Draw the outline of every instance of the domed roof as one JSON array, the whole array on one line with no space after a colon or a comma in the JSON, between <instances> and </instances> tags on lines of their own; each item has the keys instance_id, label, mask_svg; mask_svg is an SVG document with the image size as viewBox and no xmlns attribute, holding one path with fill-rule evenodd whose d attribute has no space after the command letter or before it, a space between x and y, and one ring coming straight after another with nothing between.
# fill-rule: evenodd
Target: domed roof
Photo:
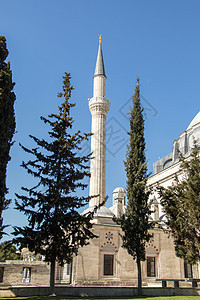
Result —
<instances>
[{"instance_id":1,"label":"domed roof","mask_svg":"<svg viewBox=\"0 0 200 300\"><path fill-rule=\"evenodd\" d=\"M110 209L105 206L101 206L98 210L97 208L97 212L94 213L94 216L101 217L106 217L113 218L114 214L112 213Z\"/></svg>"},{"instance_id":2,"label":"domed roof","mask_svg":"<svg viewBox=\"0 0 200 300\"><path fill-rule=\"evenodd\" d=\"M189 125L187 129L187 130L191 129L191 128L199 123L200 123L200 111L194 118Z\"/></svg>"},{"instance_id":3,"label":"domed roof","mask_svg":"<svg viewBox=\"0 0 200 300\"><path fill-rule=\"evenodd\" d=\"M116 187L112 193L126 193L125 189L121 187L117 187L117 189Z\"/></svg>"},{"instance_id":4,"label":"domed roof","mask_svg":"<svg viewBox=\"0 0 200 300\"><path fill-rule=\"evenodd\" d=\"M101 207L97 209L98 210L94 213L94 217L100 217L113 218L114 215L110 209L105 206L101 206ZM82 214L83 214L83 215L88 213L94 210L95 206L91 206L93 207L90 207L84 210Z\"/></svg>"}]
</instances>

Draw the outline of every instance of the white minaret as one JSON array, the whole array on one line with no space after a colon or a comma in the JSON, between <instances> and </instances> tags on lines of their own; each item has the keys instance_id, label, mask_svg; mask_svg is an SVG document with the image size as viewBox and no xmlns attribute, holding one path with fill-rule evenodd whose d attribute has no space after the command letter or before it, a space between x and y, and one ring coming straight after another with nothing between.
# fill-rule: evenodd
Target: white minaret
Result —
<instances>
[{"instance_id":1,"label":"white minaret","mask_svg":"<svg viewBox=\"0 0 200 300\"><path fill-rule=\"evenodd\" d=\"M102 50L101 43L101 35L99 41L99 46L94 77L93 96L89 101L89 108L92 115L92 127L91 131L93 134L91 137L91 150L93 159L91 159L90 170L91 175L90 182L90 196L100 195L91 199L89 205L91 207L98 204L104 202L106 195L106 117L110 107L110 101L106 97L106 78L104 66Z\"/></svg>"}]
</instances>

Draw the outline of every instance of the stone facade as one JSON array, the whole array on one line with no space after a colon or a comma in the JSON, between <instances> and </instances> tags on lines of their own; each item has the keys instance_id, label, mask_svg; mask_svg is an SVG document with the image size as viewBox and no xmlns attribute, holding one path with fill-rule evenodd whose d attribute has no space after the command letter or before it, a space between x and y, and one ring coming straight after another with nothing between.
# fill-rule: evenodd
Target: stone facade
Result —
<instances>
[{"instance_id":1,"label":"stone facade","mask_svg":"<svg viewBox=\"0 0 200 300\"><path fill-rule=\"evenodd\" d=\"M165 217L162 210L162 206L160 204L158 194L156 191L156 187L159 185L165 187L171 186L175 179L175 174L181 179L182 174L180 173L179 168L180 164L178 155L179 151L182 153L185 158L189 158L190 153L193 146L194 138L199 144L200 140L200 111L194 118L184 132L180 134L178 139L174 141L173 146L173 152L160 159L153 164L153 176L150 177L148 181L149 186L153 187L154 192L151 196L151 200L153 199L158 205L159 213L158 213L160 221Z\"/></svg>"},{"instance_id":2,"label":"stone facade","mask_svg":"<svg viewBox=\"0 0 200 300\"><path fill-rule=\"evenodd\" d=\"M78 256L73 259L72 278L72 285L94 285L117 286L137 286L137 267L136 263L133 259L122 246L121 227L112 222L112 217L108 217L103 216L97 216L94 220L94 233L100 237L90 241L90 244L83 248L80 248ZM192 276L195 278L199 278L199 274L198 265L186 267L192 268L192 275L186 275L185 270L184 261L175 255L173 239L169 237L169 235L158 228L156 228L151 231L153 233L153 237L150 242L146 244L146 261L142 263L142 274L143 286L161 286L161 283L156 282L156 279L160 278L177 279L185 279ZM105 274L106 270L106 257L107 255L112 257L112 267L109 275ZM191 285L185 281L180 284L183 286ZM169 283L172 287L173 282Z\"/></svg>"},{"instance_id":3,"label":"stone facade","mask_svg":"<svg viewBox=\"0 0 200 300\"><path fill-rule=\"evenodd\" d=\"M40 261L15 261L9 260L4 262L0 261L0 269L2 273L3 271L3 277L0 283L0 287L1 285L10 286L17 286L21 285L32 286L32 285L37 286L45 285L48 286L49 284L49 274L50 270L48 265L44 262Z\"/></svg>"}]
</instances>

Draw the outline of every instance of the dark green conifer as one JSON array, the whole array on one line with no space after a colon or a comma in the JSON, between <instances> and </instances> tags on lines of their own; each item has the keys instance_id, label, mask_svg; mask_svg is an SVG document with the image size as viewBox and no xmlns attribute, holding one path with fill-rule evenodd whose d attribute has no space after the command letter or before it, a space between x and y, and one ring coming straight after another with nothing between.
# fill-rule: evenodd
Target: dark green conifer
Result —
<instances>
[{"instance_id":1,"label":"dark green conifer","mask_svg":"<svg viewBox=\"0 0 200 300\"><path fill-rule=\"evenodd\" d=\"M15 131L15 126L14 103L16 98L14 92L13 93L14 84L12 81L12 73L10 69L10 63L5 61L8 55L8 52L6 44L6 39L4 36L0 36L0 134L0 194L0 240L2 237L3 231L5 227L3 224L3 215L2 217L3 210L5 210L10 202L6 197L8 190L6 186L6 177L7 165L10 158L9 154L12 143L12 139Z\"/></svg>"},{"instance_id":2,"label":"dark green conifer","mask_svg":"<svg viewBox=\"0 0 200 300\"><path fill-rule=\"evenodd\" d=\"M57 95L60 97L64 97L64 101L59 108L59 113L50 115L48 119L43 117L40 118L47 124L50 125L49 140L41 139L31 136L37 146L31 150L22 146L26 152L34 156L34 159L22 164L26 171L37 179L37 185L31 188L22 188L26 195L17 195L18 200L16 201L17 209L25 214L28 220L28 226L21 228L15 228L15 235L18 236L14 241L24 247L28 247L31 252L39 253L45 256L45 261L51 263L50 280L50 294L54 293L55 269L55 263L57 262L61 265L72 260L72 255L77 255L79 246L83 246L87 244L89 238L95 237L91 230L92 226L91 221L93 214L89 213L86 215L82 215L77 211L89 202L89 197L82 196L78 196L77 191L79 189L83 190L88 186L84 179L90 176L87 163L91 155L83 156L79 156L79 150L81 150L81 143L84 139L88 139L89 134L81 134L79 130L73 135L72 130L73 120L70 114L70 110L75 104L69 102L73 88L70 82L71 77L69 73L65 73L63 84L63 92Z\"/></svg>"},{"instance_id":3,"label":"dark green conifer","mask_svg":"<svg viewBox=\"0 0 200 300\"><path fill-rule=\"evenodd\" d=\"M133 106L130 113L130 143L127 151L125 164L125 168L127 176L127 195L128 201L126 214L116 221L121 225L123 232L123 247L127 248L128 253L133 256L133 259L136 260L138 272L138 294L142 295L141 261L145 261L145 244L151 237L149 230L153 226L149 222L149 217L151 213L150 207L148 203L148 200L150 192L147 188L147 178L148 180L145 152L144 125L143 112L140 101L140 93L139 78L137 78L137 84L133 98Z\"/></svg>"},{"instance_id":4,"label":"dark green conifer","mask_svg":"<svg viewBox=\"0 0 200 300\"><path fill-rule=\"evenodd\" d=\"M163 208L167 218L166 224L174 239L176 255L182 258L189 263L193 264L200 260L200 255L200 182L200 147L195 140L189 157L184 157L180 152L180 168L178 174L176 174L174 184L168 188L160 187L158 188Z\"/></svg>"},{"instance_id":5,"label":"dark green conifer","mask_svg":"<svg viewBox=\"0 0 200 300\"><path fill-rule=\"evenodd\" d=\"M21 260L22 258L21 254L19 252L16 248L15 245L13 245L10 241L6 241L0 244L0 260Z\"/></svg>"}]
</instances>

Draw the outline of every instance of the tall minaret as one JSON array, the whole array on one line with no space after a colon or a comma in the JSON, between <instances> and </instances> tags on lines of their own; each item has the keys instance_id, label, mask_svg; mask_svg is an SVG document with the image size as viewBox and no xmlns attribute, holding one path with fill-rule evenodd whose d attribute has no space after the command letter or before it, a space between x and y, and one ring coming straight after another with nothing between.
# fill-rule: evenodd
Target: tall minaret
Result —
<instances>
[{"instance_id":1,"label":"tall minaret","mask_svg":"<svg viewBox=\"0 0 200 300\"><path fill-rule=\"evenodd\" d=\"M93 159L91 159L90 170L91 175L90 180L90 196L100 195L91 199L89 205L91 207L98 204L104 202L106 195L106 117L110 107L110 101L106 97L106 78L102 52L101 39L100 35L99 42L99 46L94 77L93 78L94 82L93 91L93 97L89 101L89 108L92 115L92 127L91 131L93 134L91 137L91 150Z\"/></svg>"}]
</instances>

